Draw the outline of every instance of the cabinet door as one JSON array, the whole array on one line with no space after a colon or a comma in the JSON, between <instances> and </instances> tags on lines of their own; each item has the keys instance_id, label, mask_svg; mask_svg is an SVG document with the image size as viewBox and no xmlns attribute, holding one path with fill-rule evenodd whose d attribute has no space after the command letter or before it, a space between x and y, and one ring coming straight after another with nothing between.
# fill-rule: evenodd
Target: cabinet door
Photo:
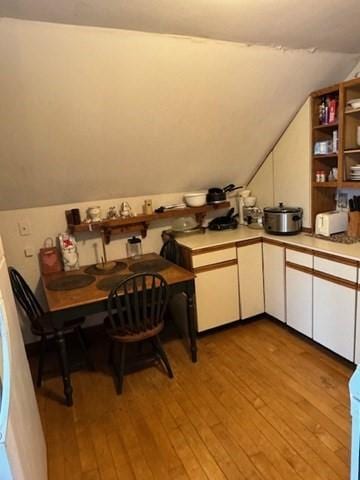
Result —
<instances>
[{"instance_id":1,"label":"cabinet door","mask_svg":"<svg viewBox=\"0 0 360 480\"><path fill-rule=\"evenodd\" d=\"M331 282L314 276L314 294L313 299L314 303L313 318L313 336L314 340L351 361L354 360L355 315L355 307L356 293L354 289Z\"/></svg>"},{"instance_id":2,"label":"cabinet door","mask_svg":"<svg viewBox=\"0 0 360 480\"><path fill-rule=\"evenodd\" d=\"M296 330L309 337L312 337L313 295L313 277L311 273L307 273L287 266L286 269L286 314L287 324Z\"/></svg>"},{"instance_id":3,"label":"cabinet door","mask_svg":"<svg viewBox=\"0 0 360 480\"><path fill-rule=\"evenodd\" d=\"M197 273L195 282L196 292L197 320L197 328L199 332L212 328L240 319L239 308L238 277L237 272L237 265L234 264L229 266L218 268Z\"/></svg>"},{"instance_id":4,"label":"cabinet door","mask_svg":"<svg viewBox=\"0 0 360 480\"><path fill-rule=\"evenodd\" d=\"M280 246L264 243L263 246L264 283L265 303L265 312L279 320L285 323L285 277L284 254L284 248Z\"/></svg>"},{"instance_id":5,"label":"cabinet door","mask_svg":"<svg viewBox=\"0 0 360 480\"><path fill-rule=\"evenodd\" d=\"M356 364L360 364L360 302L360 291L358 292L357 293L357 302L356 323L356 331L355 350L355 360L354 360Z\"/></svg>"},{"instance_id":6,"label":"cabinet door","mask_svg":"<svg viewBox=\"0 0 360 480\"><path fill-rule=\"evenodd\" d=\"M263 272L262 259L262 243L258 243L253 245L241 246L237 249L240 299L240 305L241 319L245 319L262 313L264 312Z\"/></svg>"}]
</instances>

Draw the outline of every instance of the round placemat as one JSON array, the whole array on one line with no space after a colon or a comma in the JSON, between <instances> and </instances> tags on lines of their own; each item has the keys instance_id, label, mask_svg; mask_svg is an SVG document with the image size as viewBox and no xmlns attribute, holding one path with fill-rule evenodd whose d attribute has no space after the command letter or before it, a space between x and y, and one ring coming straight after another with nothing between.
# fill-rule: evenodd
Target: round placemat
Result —
<instances>
[{"instance_id":1,"label":"round placemat","mask_svg":"<svg viewBox=\"0 0 360 480\"><path fill-rule=\"evenodd\" d=\"M69 290L86 287L92 283L96 280L94 276L81 274L73 274L75 275L70 275L60 278L56 278L50 281L46 286L48 290L53 290L58 291L65 290Z\"/></svg>"},{"instance_id":2,"label":"round placemat","mask_svg":"<svg viewBox=\"0 0 360 480\"><path fill-rule=\"evenodd\" d=\"M144 272L153 273L159 272L168 268L171 266L171 263L164 259L155 259L153 260L147 260L136 262L132 264L128 267L132 272L136 273L140 273Z\"/></svg>"},{"instance_id":3,"label":"round placemat","mask_svg":"<svg viewBox=\"0 0 360 480\"><path fill-rule=\"evenodd\" d=\"M96 264L92 265L88 267L84 270L87 274L94 275L110 275L122 270L126 269L127 265L123 262L116 262L116 264L112 269L108 270L104 270L97 268Z\"/></svg>"},{"instance_id":4,"label":"round placemat","mask_svg":"<svg viewBox=\"0 0 360 480\"><path fill-rule=\"evenodd\" d=\"M123 275L114 275L110 277L104 278L98 281L96 285L97 288L104 291L109 291L115 287L122 281L132 275L121 274Z\"/></svg>"}]
</instances>

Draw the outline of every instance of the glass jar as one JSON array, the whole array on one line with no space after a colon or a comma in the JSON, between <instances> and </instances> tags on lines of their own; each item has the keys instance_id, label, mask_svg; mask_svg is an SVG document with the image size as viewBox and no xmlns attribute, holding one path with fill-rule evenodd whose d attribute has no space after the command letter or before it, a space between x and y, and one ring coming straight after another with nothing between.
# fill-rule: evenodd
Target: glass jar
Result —
<instances>
[{"instance_id":1,"label":"glass jar","mask_svg":"<svg viewBox=\"0 0 360 480\"><path fill-rule=\"evenodd\" d=\"M133 236L134 237L128 239L127 244L127 256L131 258L136 259L140 258L142 254L142 243L140 238Z\"/></svg>"}]
</instances>

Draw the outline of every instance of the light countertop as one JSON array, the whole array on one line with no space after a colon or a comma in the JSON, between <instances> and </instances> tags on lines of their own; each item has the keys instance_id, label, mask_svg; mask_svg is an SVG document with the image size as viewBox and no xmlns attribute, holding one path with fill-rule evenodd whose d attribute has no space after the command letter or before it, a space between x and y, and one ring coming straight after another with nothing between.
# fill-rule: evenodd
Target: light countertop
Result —
<instances>
[{"instance_id":1,"label":"light countertop","mask_svg":"<svg viewBox=\"0 0 360 480\"><path fill-rule=\"evenodd\" d=\"M338 243L323 239L315 238L311 234L301 233L294 235L270 235L261 230L257 230L241 225L238 229L221 231L207 231L201 235L201 233L177 238L178 243L192 250L200 250L208 247L215 246L258 238L267 238L281 242L286 244L298 246L337 255L355 260L360 262L360 242L352 244L346 244Z\"/></svg>"}]
</instances>

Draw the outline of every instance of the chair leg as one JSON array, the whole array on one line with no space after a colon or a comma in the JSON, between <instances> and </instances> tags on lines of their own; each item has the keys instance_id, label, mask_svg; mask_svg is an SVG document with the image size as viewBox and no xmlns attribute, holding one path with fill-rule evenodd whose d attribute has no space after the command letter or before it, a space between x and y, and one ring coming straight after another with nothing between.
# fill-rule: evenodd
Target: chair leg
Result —
<instances>
[{"instance_id":1,"label":"chair leg","mask_svg":"<svg viewBox=\"0 0 360 480\"><path fill-rule=\"evenodd\" d=\"M94 365L90 356L89 353L88 349L86 345L84 333L81 327L82 326L79 326L75 328L75 329L78 339L80 345L82 350L89 370L94 371L95 369Z\"/></svg>"},{"instance_id":2,"label":"chair leg","mask_svg":"<svg viewBox=\"0 0 360 480\"><path fill-rule=\"evenodd\" d=\"M156 335L153 340L154 344L154 345L162 360L166 368L169 378L173 378L174 376L171 368L170 363L164 349L163 348L161 341L158 335Z\"/></svg>"},{"instance_id":3,"label":"chair leg","mask_svg":"<svg viewBox=\"0 0 360 480\"><path fill-rule=\"evenodd\" d=\"M59 361L63 379L64 391L65 399L67 406L73 406L73 399L72 395L73 391L71 382L68 359L66 345L63 331L57 331L55 335L58 351Z\"/></svg>"},{"instance_id":4,"label":"chair leg","mask_svg":"<svg viewBox=\"0 0 360 480\"><path fill-rule=\"evenodd\" d=\"M114 364L114 368L117 378L118 382L116 390L118 395L122 393L123 389L123 383L125 364L126 349L126 345L125 343L121 343L117 345L120 350L120 353L119 366L115 360Z\"/></svg>"},{"instance_id":5,"label":"chair leg","mask_svg":"<svg viewBox=\"0 0 360 480\"><path fill-rule=\"evenodd\" d=\"M46 337L44 334L41 338L40 345L40 349L38 365L37 381L36 383L37 387L41 387L42 383L43 368L46 346Z\"/></svg>"}]
</instances>

